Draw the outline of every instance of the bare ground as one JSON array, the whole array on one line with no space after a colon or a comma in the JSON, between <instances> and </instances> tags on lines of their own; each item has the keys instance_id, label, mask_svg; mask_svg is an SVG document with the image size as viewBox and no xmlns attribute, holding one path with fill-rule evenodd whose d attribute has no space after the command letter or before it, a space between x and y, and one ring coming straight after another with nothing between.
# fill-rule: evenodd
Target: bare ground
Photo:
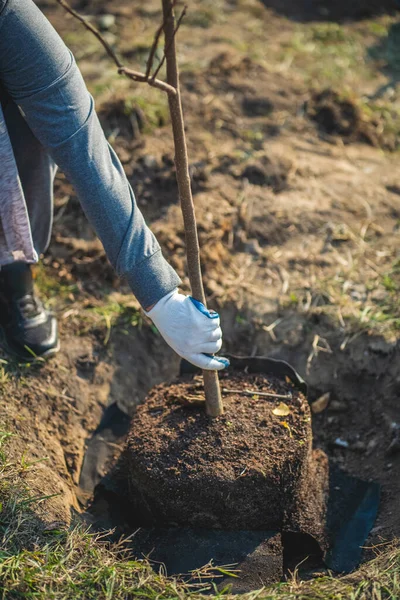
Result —
<instances>
[{"instance_id":1,"label":"bare ground","mask_svg":"<svg viewBox=\"0 0 400 600\"><path fill-rule=\"evenodd\" d=\"M400 515L396 509L400 487L400 457L396 443L387 451L398 431L398 335L400 314L398 309L400 188L396 176L397 150L397 89L394 84L383 108L372 111L368 98L391 81L381 56L372 61L366 49L382 44L397 17L367 15L364 21L299 24L256 0L191 3L187 23L180 32L183 97L206 286L210 303L221 312L227 350L242 354L265 355L287 359L309 381L311 401L330 391L330 405L314 418L315 445L322 447L346 472L382 483L383 495L379 517L371 542L400 536ZM0 416L2 428L15 434L11 447L16 456L25 451L25 461L40 460L29 472L30 484L39 496L61 494L45 500L49 522L69 520L72 509L80 512L78 482L87 441L98 424L105 407L116 402L129 416L153 384L171 380L178 370L178 360L146 322L124 283L117 280L83 215L69 184L60 175L57 184L55 223L52 247L38 273L38 285L51 300L61 322L62 352L48 364L21 368L3 356ZM95 41L52 5L42 2L43 9L75 52L100 109L104 126L122 161L137 194L139 204L169 258L183 278L186 287L183 232L177 199L170 131L165 101L155 90L130 85L118 76ZM110 3L76 3L96 20L105 11L116 16L116 23L107 34L130 64L143 64L160 13L157 1L146 3L146 7L115 0ZM359 117L344 123L350 130L327 129L309 111L317 90L338 89L337 104L345 97ZM349 444L345 450L334 444L338 437ZM331 114L347 119L338 106ZM363 139L365 128L377 135Z\"/></svg>"}]
</instances>

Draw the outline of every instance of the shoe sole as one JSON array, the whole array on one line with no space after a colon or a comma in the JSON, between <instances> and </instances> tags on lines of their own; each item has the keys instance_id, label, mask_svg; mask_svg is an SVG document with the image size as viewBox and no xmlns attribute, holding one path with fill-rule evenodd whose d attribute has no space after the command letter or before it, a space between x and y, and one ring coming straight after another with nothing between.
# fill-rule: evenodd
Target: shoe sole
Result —
<instances>
[{"instance_id":1,"label":"shoe sole","mask_svg":"<svg viewBox=\"0 0 400 600\"><path fill-rule=\"evenodd\" d=\"M38 362L44 359L48 359L58 353L60 349L60 343L61 342L57 341L57 346L48 350L39 356L33 355L29 356L20 354L20 353L9 345L6 338L4 331L2 327L0 327L0 346L6 353L12 357L19 359L19 361L26 363L33 362L37 361Z\"/></svg>"}]
</instances>

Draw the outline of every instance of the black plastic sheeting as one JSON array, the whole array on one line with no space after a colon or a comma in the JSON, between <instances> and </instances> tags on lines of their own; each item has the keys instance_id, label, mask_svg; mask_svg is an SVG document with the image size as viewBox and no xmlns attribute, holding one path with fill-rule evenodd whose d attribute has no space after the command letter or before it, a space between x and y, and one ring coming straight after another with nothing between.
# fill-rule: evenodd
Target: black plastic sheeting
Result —
<instances>
[{"instance_id":1,"label":"black plastic sheeting","mask_svg":"<svg viewBox=\"0 0 400 600\"><path fill-rule=\"evenodd\" d=\"M226 531L183 528L141 529L135 537L133 545L135 549L140 548L143 556L149 557L150 561L164 565L167 574L171 576L190 573L208 564L211 559L214 567L239 564L260 545L267 539L277 534L279 532L251 531Z\"/></svg>"},{"instance_id":2,"label":"black plastic sheeting","mask_svg":"<svg viewBox=\"0 0 400 600\"><path fill-rule=\"evenodd\" d=\"M380 485L373 482L367 482L343 473L334 465L330 464L330 492L327 516L327 525L330 541L329 549L325 557L326 566L336 572L348 573L354 570L359 565L362 555L362 549L375 522L378 511L380 499Z\"/></svg>"}]
</instances>

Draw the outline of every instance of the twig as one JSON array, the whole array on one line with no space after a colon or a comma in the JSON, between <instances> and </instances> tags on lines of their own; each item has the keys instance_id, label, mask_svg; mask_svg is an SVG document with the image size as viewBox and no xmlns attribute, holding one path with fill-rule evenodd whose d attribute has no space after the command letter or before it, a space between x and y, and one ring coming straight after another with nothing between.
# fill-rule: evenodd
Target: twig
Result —
<instances>
[{"instance_id":1,"label":"twig","mask_svg":"<svg viewBox=\"0 0 400 600\"><path fill-rule=\"evenodd\" d=\"M255 395L265 397L269 397L283 399L291 399L292 396L290 394L286 395L279 394L259 391L255 390L247 390L249 389L244 390L227 388L222 388L222 393L236 393L242 395L249 396L253 396Z\"/></svg>"},{"instance_id":2,"label":"twig","mask_svg":"<svg viewBox=\"0 0 400 600\"><path fill-rule=\"evenodd\" d=\"M187 10L187 6L185 5L182 11L180 16L177 21L176 27L174 29L173 35L166 46L164 52L163 56L150 81L154 80L161 69L166 59L167 54L172 44L183 19L185 15ZM174 2L171 7L171 11L173 10ZM164 23L163 26L164 29Z\"/></svg>"},{"instance_id":3,"label":"twig","mask_svg":"<svg viewBox=\"0 0 400 600\"><path fill-rule=\"evenodd\" d=\"M158 46L159 39L163 31L165 24L165 18L162 23L157 30L155 34L154 39L149 55L146 65L146 72L145 74L147 78L149 78L153 64L154 57ZM171 7L171 11L175 7L176 3L176 0L173 0Z\"/></svg>"},{"instance_id":4,"label":"twig","mask_svg":"<svg viewBox=\"0 0 400 600\"><path fill-rule=\"evenodd\" d=\"M164 23L161 24L156 32L154 39L153 44L150 50L149 56L146 65L146 73L145 71L146 78L149 78L153 64L154 57L158 46L158 42L164 26Z\"/></svg>"},{"instance_id":5,"label":"twig","mask_svg":"<svg viewBox=\"0 0 400 600\"><path fill-rule=\"evenodd\" d=\"M270 334L271 339L272 339L275 343L277 339L275 334L274 331L275 327L281 323L283 319L284 318L279 318L274 321L274 322L267 326L266 325L262 325L262 329Z\"/></svg>"},{"instance_id":6,"label":"twig","mask_svg":"<svg viewBox=\"0 0 400 600\"><path fill-rule=\"evenodd\" d=\"M64 0L56 0L64 9L78 20L90 31L91 31L104 47L108 54L114 61L118 68L124 67L123 65L110 45L96 28L86 19L77 12Z\"/></svg>"},{"instance_id":7,"label":"twig","mask_svg":"<svg viewBox=\"0 0 400 600\"><path fill-rule=\"evenodd\" d=\"M156 74L150 76L146 69L146 74L128 68L124 66L110 45L96 27L95 27L86 19L71 7L69 5L65 0L57 0L58 3L69 13L85 26L98 40L103 46L118 68L118 73L122 74L135 81L140 82L144 82L169 94L176 95L176 90L171 86L160 80L156 79ZM154 57L155 49L154 45L157 44L159 35L157 31L151 51Z\"/></svg>"},{"instance_id":8,"label":"twig","mask_svg":"<svg viewBox=\"0 0 400 600\"><path fill-rule=\"evenodd\" d=\"M131 79L138 82L144 82L169 94L173 95L177 95L176 89L167 83L161 80L152 78L148 79L145 75L137 71L131 69L123 66L118 69L119 73L125 75Z\"/></svg>"},{"instance_id":9,"label":"twig","mask_svg":"<svg viewBox=\"0 0 400 600\"><path fill-rule=\"evenodd\" d=\"M312 349L307 359L306 368L306 373L309 374L311 366L311 364L320 351L331 354L333 353L327 341L323 338L316 334L314 337L312 345ZM319 344L320 341L325 345L321 347Z\"/></svg>"}]
</instances>

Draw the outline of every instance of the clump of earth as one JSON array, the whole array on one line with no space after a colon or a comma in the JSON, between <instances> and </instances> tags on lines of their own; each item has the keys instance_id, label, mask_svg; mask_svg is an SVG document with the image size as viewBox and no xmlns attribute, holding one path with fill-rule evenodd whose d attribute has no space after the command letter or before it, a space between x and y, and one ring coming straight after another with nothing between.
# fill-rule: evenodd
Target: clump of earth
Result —
<instances>
[{"instance_id":1,"label":"clump of earth","mask_svg":"<svg viewBox=\"0 0 400 600\"><path fill-rule=\"evenodd\" d=\"M352 143L359 142L393 151L397 148L399 141L396 132L385 126L385 122L378 112L372 115L363 110L360 103L353 99L346 97L331 89L315 92L307 104L307 112L311 119L316 122L321 132L332 136L340 136L345 143Z\"/></svg>"},{"instance_id":2,"label":"clump of earth","mask_svg":"<svg viewBox=\"0 0 400 600\"><path fill-rule=\"evenodd\" d=\"M291 382L264 375L234 372L221 375L225 410L223 415L211 420L205 413L204 392L201 378L156 386L138 409L133 419L124 454L124 473L129 483L129 499L136 524L178 525L207 528L246 530L300 531L314 535L323 545L328 485L328 463L324 453L313 450L310 407L305 397Z\"/></svg>"}]
</instances>

